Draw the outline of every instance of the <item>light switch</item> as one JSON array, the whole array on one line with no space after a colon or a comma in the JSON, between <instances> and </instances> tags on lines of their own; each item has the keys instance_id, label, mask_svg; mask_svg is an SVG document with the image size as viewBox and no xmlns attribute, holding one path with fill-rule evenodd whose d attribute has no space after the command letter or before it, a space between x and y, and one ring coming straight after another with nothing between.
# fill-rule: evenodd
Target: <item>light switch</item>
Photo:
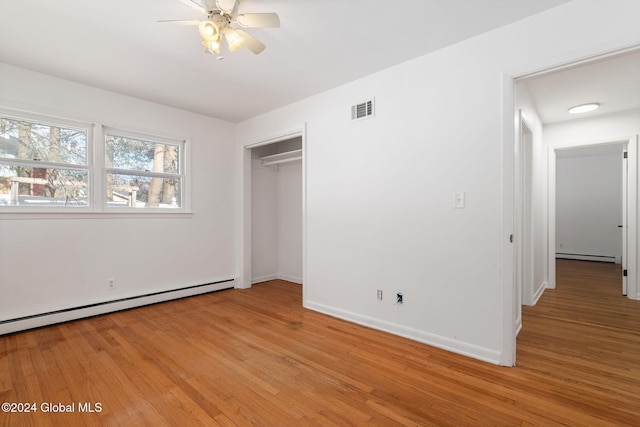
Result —
<instances>
[{"instance_id":1,"label":"light switch","mask_svg":"<svg viewBox=\"0 0 640 427\"><path fill-rule=\"evenodd\" d=\"M465 206L465 193L463 192L455 192L454 195L454 206L452 206L456 209L463 209Z\"/></svg>"}]
</instances>

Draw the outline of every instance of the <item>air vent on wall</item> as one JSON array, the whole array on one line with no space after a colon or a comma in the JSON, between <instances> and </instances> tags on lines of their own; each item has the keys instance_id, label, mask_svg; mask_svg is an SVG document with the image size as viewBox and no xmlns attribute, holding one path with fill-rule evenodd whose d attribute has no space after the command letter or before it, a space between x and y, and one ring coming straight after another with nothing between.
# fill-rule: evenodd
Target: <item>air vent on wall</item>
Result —
<instances>
[{"instance_id":1,"label":"air vent on wall","mask_svg":"<svg viewBox=\"0 0 640 427\"><path fill-rule=\"evenodd\" d=\"M351 106L351 120L357 120L362 119L373 116L374 110L374 104L373 100L370 100Z\"/></svg>"}]
</instances>

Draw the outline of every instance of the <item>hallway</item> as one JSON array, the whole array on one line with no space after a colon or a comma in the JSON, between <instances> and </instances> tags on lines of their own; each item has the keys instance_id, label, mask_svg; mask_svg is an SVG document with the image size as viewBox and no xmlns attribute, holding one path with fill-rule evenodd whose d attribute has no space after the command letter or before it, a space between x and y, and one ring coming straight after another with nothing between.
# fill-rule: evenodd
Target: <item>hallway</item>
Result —
<instances>
[{"instance_id":1,"label":"hallway","mask_svg":"<svg viewBox=\"0 0 640 427\"><path fill-rule=\"evenodd\" d=\"M539 384L545 384L544 395L557 395L558 402L580 400L586 411L595 409L586 407L594 404L605 420L614 420L622 414L632 412L640 395L640 301L630 300L621 294L621 266L611 263L565 260L557 260L557 289L547 289L535 307L523 307L523 328L517 340L517 369L527 370L531 376L539 376Z\"/></svg>"}]
</instances>

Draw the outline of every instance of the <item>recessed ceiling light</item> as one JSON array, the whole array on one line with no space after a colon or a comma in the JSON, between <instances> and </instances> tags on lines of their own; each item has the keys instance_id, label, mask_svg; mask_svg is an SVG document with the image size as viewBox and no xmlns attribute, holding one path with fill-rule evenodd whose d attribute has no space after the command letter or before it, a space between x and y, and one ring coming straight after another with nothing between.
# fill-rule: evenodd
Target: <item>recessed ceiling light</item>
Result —
<instances>
[{"instance_id":1,"label":"recessed ceiling light","mask_svg":"<svg viewBox=\"0 0 640 427\"><path fill-rule=\"evenodd\" d=\"M599 108L599 104L597 103L587 103L589 104L584 104L572 107L567 110L571 114L576 114L583 113L595 110L595 109Z\"/></svg>"}]
</instances>

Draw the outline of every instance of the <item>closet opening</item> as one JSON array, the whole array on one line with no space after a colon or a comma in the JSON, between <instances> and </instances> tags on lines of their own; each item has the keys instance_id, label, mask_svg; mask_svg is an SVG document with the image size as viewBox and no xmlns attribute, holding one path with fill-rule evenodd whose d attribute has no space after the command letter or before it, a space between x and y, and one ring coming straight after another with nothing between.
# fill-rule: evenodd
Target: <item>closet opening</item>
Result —
<instances>
[{"instance_id":1,"label":"closet opening","mask_svg":"<svg viewBox=\"0 0 640 427\"><path fill-rule=\"evenodd\" d=\"M303 135L296 135L283 140L246 146L246 151L250 153L250 167L244 166L249 169L250 178L245 172L245 178L250 184L250 190L245 185L245 191L250 197L250 202L246 209L250 216L250 240L245 237L245 242L250 244L250 248L245 249L246 255L250 255L250 269L244 270L250 275L244 279L250 281L250 285L276 279L284 280L299 284L303 282Z\"/></svg>"}]
</instances>

